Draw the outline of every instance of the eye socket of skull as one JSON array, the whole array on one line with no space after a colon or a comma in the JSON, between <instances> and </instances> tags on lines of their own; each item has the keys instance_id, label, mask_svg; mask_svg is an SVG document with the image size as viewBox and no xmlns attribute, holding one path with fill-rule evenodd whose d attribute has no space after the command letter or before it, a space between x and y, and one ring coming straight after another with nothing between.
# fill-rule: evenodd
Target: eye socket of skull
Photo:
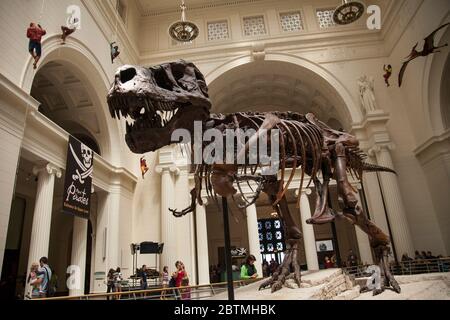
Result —
<instances>
[{"instance_id":1,"label":"eye socket of skull","mask_svg":"<svg viewBox=\"0 0 450 320\"><path fill-rule=\"evenodd\" d=\"M173 84L170 80L166 72L163 68L158 68L153 70L154 79L155 79L157 86L159 86L161 88L171 91L173 90Z\"/></svg>"}]
</instances>

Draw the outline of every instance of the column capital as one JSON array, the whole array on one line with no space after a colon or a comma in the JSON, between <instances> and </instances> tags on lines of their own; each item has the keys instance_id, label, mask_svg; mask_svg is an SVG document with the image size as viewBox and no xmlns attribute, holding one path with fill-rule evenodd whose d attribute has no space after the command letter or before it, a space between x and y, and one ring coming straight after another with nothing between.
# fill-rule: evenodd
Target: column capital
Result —
<instances>
[{"instance_id":1,"label":"column capital","mask_svg":"<svg viewBox=\"0 0 450 320\"><path fill-rule=\"evenodd\" d=\"M300 194L299 190L298 188L295 192L296 197L301 196L302 195L306 195L307 196L311 195L312 191L311 188L302 188L301 191L301 195Z\"/></svg>"},{"instance_id":2,"label":"column capital","mask_svg":"<svg viewBox=\"0 0 450 320\"><path fill-rule=\"evenodd\" d=\"M384 150L391 151L395 149L396 148L395 144L391 142L392 143L376 144L369 149L368 151L368 155L372 157Z\"/></svg>"},{"instance_id":3,"label":"column capital","mask_svg":"<svg viewBox=\"0 0 450 320\"><path fill-rule=\"evenodd\" d=\"M357 182L353 182L352 184L351 182L351 186L356 189L359 190L363 189L362 188L362 187L361 183Z\"/></svg>"},{"instance_id":4,"label":"column capital","mask_svg":"<svg viewBox=\"0 0 450 320\"><path fill-rule=\"evenodd\" d=\"M205 207L209 204L209 200L208 197L203 197L201 198L202 200L204 208Z\"/></svg>"},{"instance_id":5,"label":"column capital","mask_svg":"<svg viewBox=\"0 0 450 320\"><path fill-rule=\"evenodd\" d=\"M177 176L181 173L181 170L175 165L159 165L155 167L155 171L159 174L166 172L172 173Z\"/></svg>"},{"instance_id":6,"label":"column capital","mask_svg":"<svg viewBox=\"0 0 450 320\"><path fill-rule=\"evenodd\" d=\"M45 163L47 164L42 164L34 166L32 171L34 175L38 175L42 172L47 172L48 175L54 175L58 178L61 178L62 176L62 172L60 168L50 163Z\"/></svg>"},{"instance_id":7,"label":"column capital","mask_svg":"<svg viewBox=\"0 0 450 320\"><path fill-rule=\"evenodd\" d=\"M171 166L169 170L170 170L170 172L176 176L179 176L181 173L181 171L179 167L175 165L173 166Z\"/></svg>"}]
</instances>

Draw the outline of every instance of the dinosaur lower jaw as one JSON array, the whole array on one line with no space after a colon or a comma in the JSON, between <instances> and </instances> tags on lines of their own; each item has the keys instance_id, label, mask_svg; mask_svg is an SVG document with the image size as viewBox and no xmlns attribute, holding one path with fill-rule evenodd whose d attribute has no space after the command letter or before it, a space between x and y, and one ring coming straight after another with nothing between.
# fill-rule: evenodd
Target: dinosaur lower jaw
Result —
<instances>
[{"instance_id":1,"label":"dinosaur lower jaw","mask_svg":"<svg viewBox=\"0 0 450 320\"><path fill-rule=\"evenodd\" d=\"M172 141L172 135L176 130L181 129L190 133L192 140L192 134L194 131L194 126L195 122L203 122L209 118L209 111L203 107L195 106L191 106L187 107L180 107L177 111L164 125L153 126L150 121L141 122L141 120L137 119L132 127L127 127L127 131L125 138L127 144L129 148L133 153L142 154L149 152L153 152L158 150L173 143L181 142L179 141Z\"/></svg>"},{"instance_id":2,"label":"dinosaur lower jaw","mask_svg":"<svg viewBox=\"0 0 450 320\"><path fill-rule=\"evenodd\" d=\"M125 140L131 152L138 154L143 154L149 152L153 152L171 144L171 135L169 131L165 128L161 128L157 129L153 128L143 130L135 131L125 134Z\"/></svg>"}]
</instances>

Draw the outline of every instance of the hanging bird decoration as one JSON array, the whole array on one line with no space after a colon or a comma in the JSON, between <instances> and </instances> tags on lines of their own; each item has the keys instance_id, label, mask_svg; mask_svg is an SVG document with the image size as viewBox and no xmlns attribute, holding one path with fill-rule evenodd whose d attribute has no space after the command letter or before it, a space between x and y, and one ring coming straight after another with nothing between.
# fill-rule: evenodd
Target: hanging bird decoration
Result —
<instances>
[{"instance_id":1,"label":"hanging bird decoration","mask_svg":"<svg viewBox=\"0 0 450 320\"><path fill-rule=\"evenodd\" d=\"M390 86L389 80L392 75L393 69L391 65L389 64L388 66L384 65L383 69L385 73L383 76L385 80L387 87L391 87Z\"/></svg>"},{"instance_id":2,"label":"hanging bird decoration","mask_svg":"<svg viewBox=\"0 0 450 320\"><path fill-rule=\"evenodd\" d=\"M401 87L406 69L409 63L413 60L419 57L425 57L431 54L441 52L436 50L448 46L448 43L441 46L436 47L434 44L435 38L436 33L440 30L449 25L450 23L446 23L435 30L429 36L424 39L425 42L422 51L416 51L418 43L414 46L411 53L407 58L408 60L404 62L400 71L399 76L399 87Z\"/></svg>"},{"instance_id":3,"label":"hanging bird decoration","mask_svg":"<svg viewBox=\"0 0 450 320\"><path fill-rule=\"evenodd\" d=\"M147 173L149 169L147 165L146 161L144 157L141 157L140 162L140 166L143 180L145 178L145 174Z\"/></svg>"}]
</instances>

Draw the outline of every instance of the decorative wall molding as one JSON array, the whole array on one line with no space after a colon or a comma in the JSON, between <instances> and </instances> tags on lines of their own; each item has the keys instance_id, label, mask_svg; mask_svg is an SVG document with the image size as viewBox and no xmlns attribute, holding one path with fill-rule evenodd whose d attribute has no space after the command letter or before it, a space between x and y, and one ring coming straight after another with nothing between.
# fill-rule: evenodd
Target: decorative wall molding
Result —
<instances>
[{"instance_id":1,"label":"decorative wall molding","mask_svg":"<svg viewBox=\"0 0 450 320\"><path fill-rule=\"evenodd\" d=\"M441 135L432 137L413 151L418 159L422 166L426 165L437 158L444 156L450 157L450 129L449 129Z\"/></svg>"},{"instance_id":2,"label":"decorative wall molding","mask_svg":"<svg viewBox=\"0 0 450 320\"><path fill-rule=\"evenodd\" d=\"M23 139L24 128L27 114L38 109L39 103L19 87L2 74L0 72L0 127L12 135L20 139Z\"/></svg>"},{"instance_id":3,"label":"decorative wall molding","mask_svg":"<svg viewBox=\"0 0 450 320\"><path fill-rule=\"evenodd\" d=\"M223 7L229 7L238 5L243 4L249 4L261 2L267 0L230 0L230 1L218 3L217 2L195 5L190 6L187 2L186 8L187 7L186 11L191 11L205 9L209 9ZM145 10L137 0L138 6L143 17L151 17L163 15L168 14L181 13L181 9L179 7L154 10Z\"/></svg>"},{"instance_id":4,"label":"decorative wall molding","mask_svg":"<svg viewBox=\"0 0 450 320\"><path fill-rule=\"evenodd\" d=\"M177 59L181 55L186 59L196 61L199 59L213 59L219 57L228 57L242 53L247 53L252 52L254 46L263 44L267 51L281 51L299 55L303 55L314 56L314 60L321 63L326 63L374 58L386 56L382 41L379 37L379 35L368 30L352 30L350 31L342 31L337 35L334 33L323 33L319 34L311 33L303 33L272 35L261 40L255 39L250 42L246 40L199 44L192 48L180 47L174 47L156 51L141 52L140 60L145 64L157 64L172 59Z\"/></svg>"},{"instance_id":5,"label":"decorative wall molding","mask_svg":"<svg viewBox=\"0 0 450 320\"><path fill-rule=\"evenodd\" d=\"M30 116L24 136L22 149L25 151L22 156L33 162L40 161L47 161L62 169L65 169L66 161L67 146L70 134L37 111L33 111ZM94 157L94 163L93 182L94 186L109 193L114 185L121 185L124 190L131 194L133 192L137 182L137 177L131 173L128 169L121 167L116 167L97 154Z\"/></svg>"}]
</instances>

